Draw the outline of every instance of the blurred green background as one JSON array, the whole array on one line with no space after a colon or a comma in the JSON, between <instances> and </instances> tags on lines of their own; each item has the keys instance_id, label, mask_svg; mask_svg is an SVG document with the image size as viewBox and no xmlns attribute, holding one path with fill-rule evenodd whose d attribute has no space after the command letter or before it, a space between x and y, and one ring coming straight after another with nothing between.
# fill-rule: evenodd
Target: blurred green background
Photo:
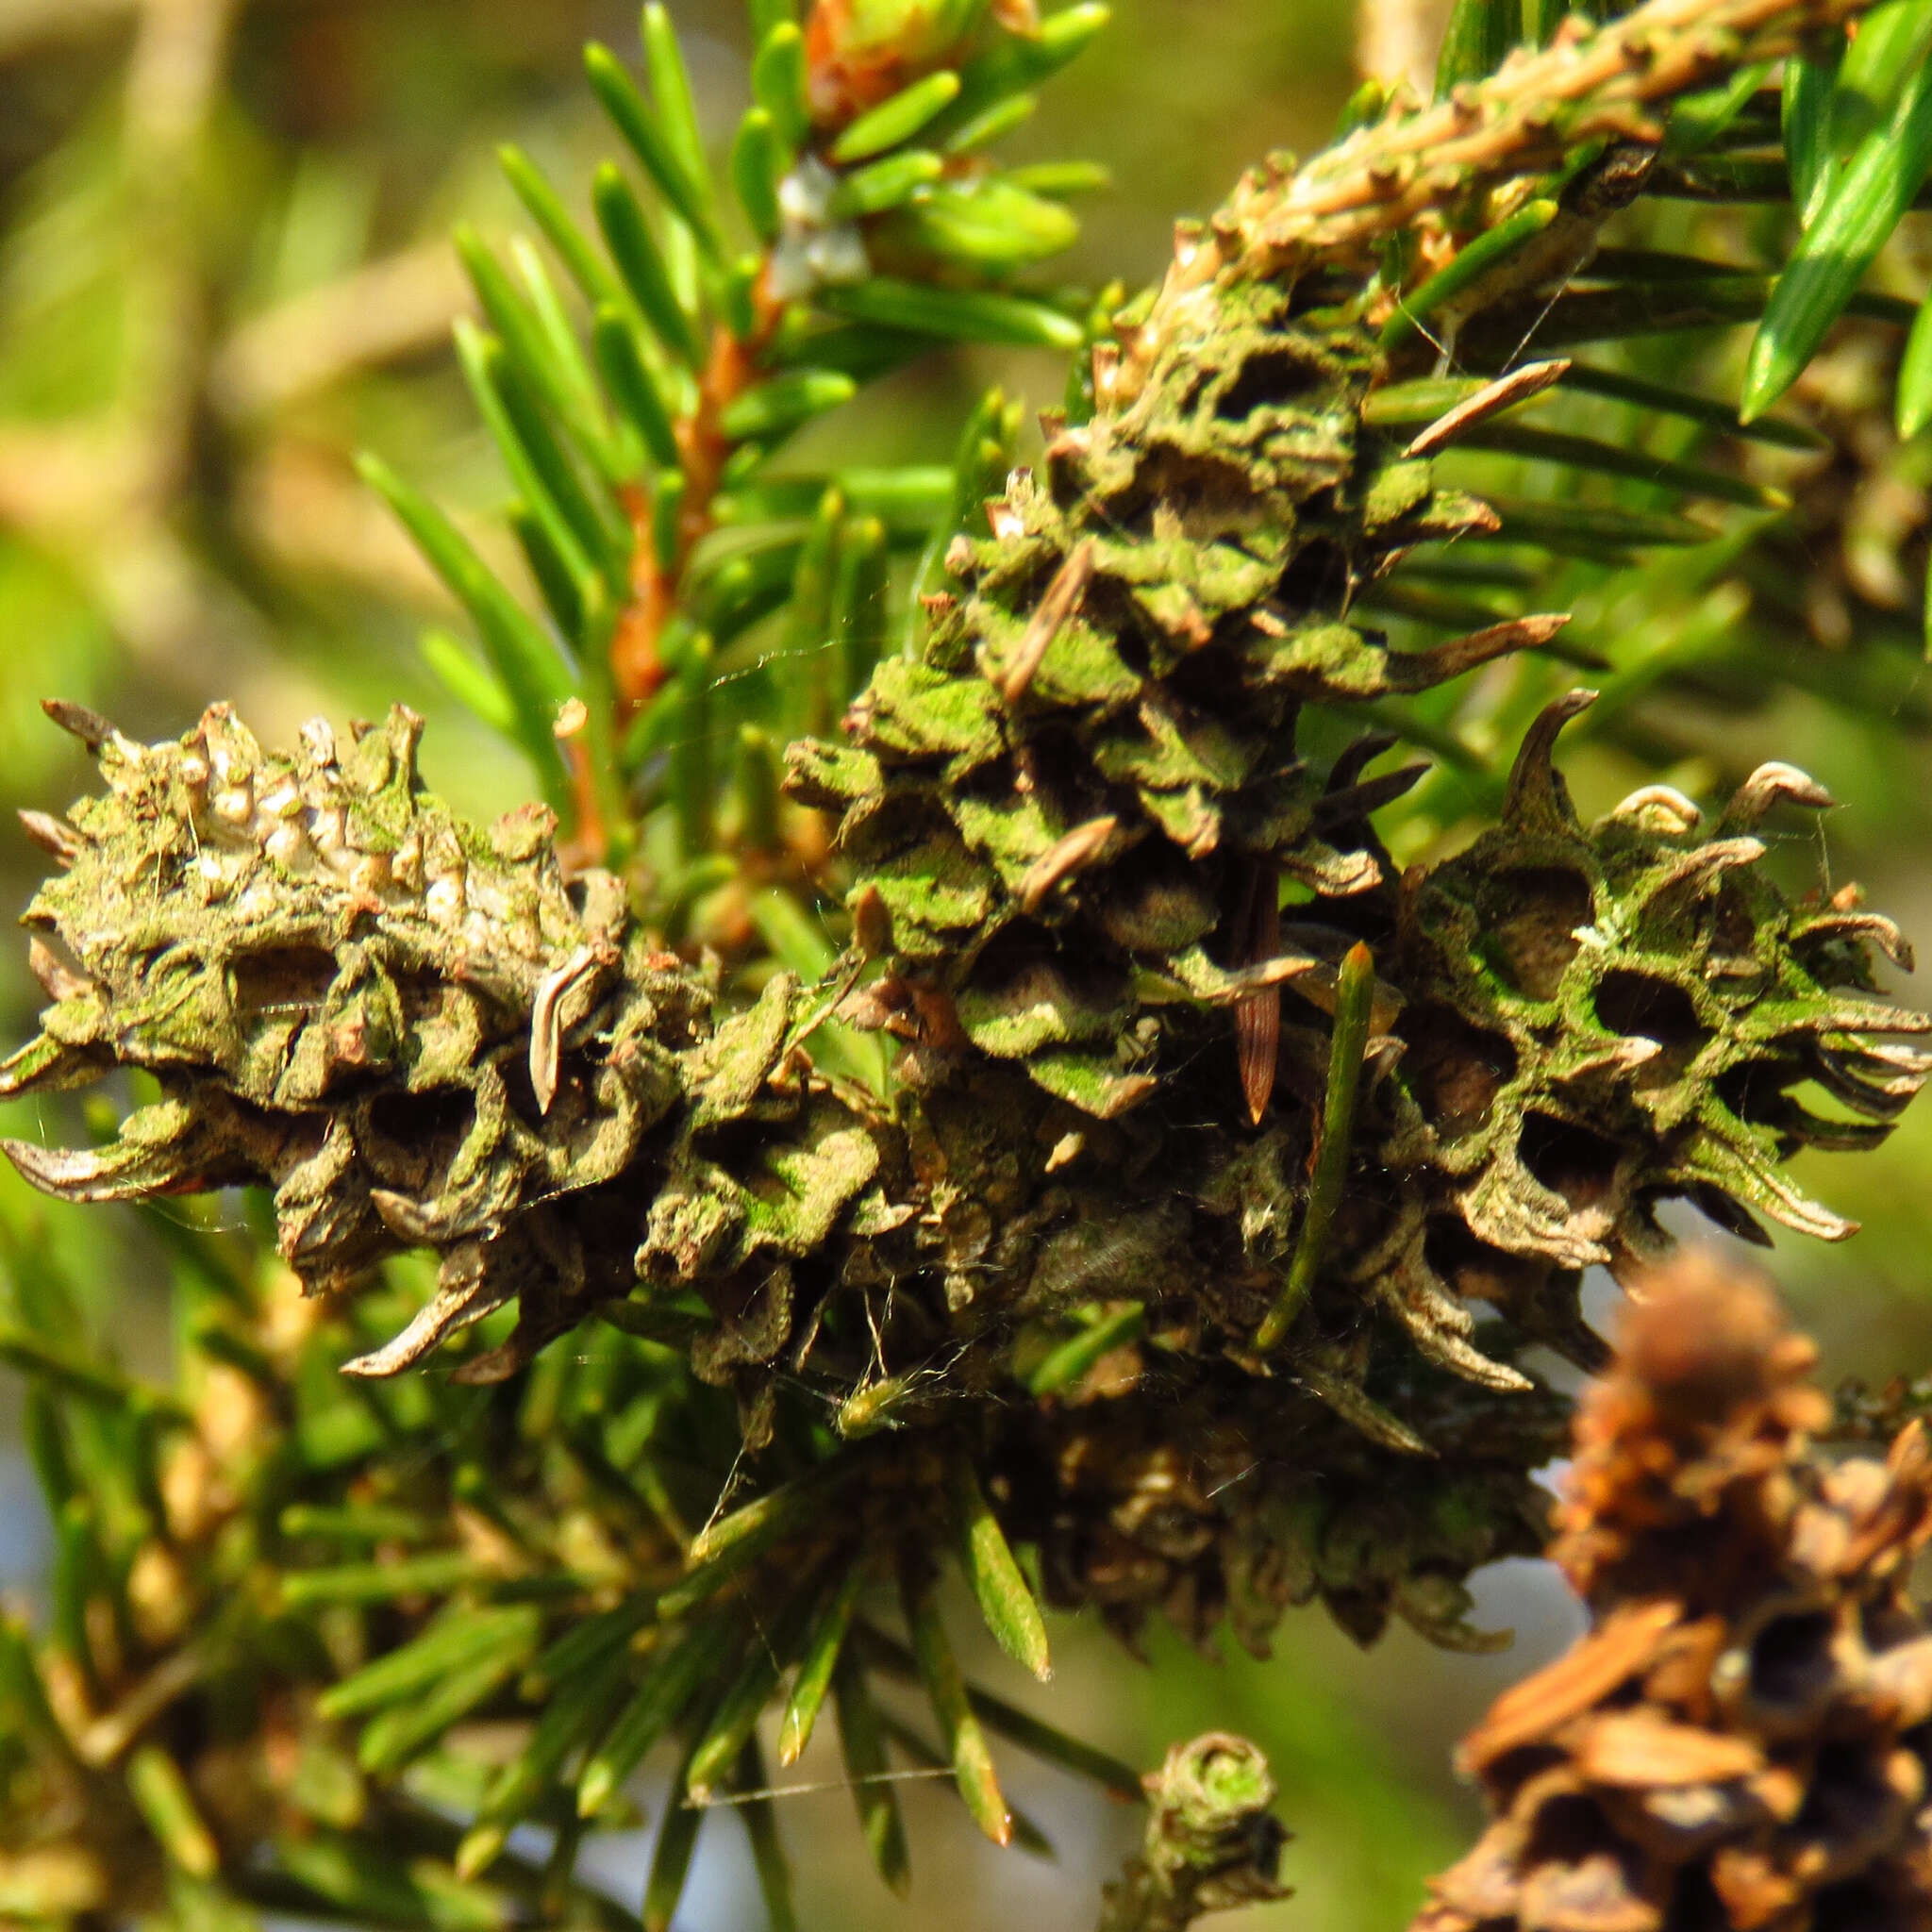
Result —
<instances>
[{"instance_id":1,"label":"blurred green background","mask_svg":"<svg viewBox=\"0 0 1932 1932\"><path fill-rule=\"evenodd\" d=\"M435 585L351 469L365 446L478 520L506 493L446 348L465 294L444 232L459 217L498 235L522 225L493 161L499 142L519 142L559 181L582 183L609 142L578 75L584 39L632 45L634 9L605 0L0 0L0 804L57 809L88 781L83 758L40 716L42 696L80 698L144 738L179 733L210 699L230 698L264 739L284 740L308 714L373 715L397 698L427 714L427 777L468 810L494 814L525 794L522 767L442 694L416 656L417 630L443 613ZM1089 1628L1057 1628L1058 1682L1041 1694L997 1659L978 1658L990 1681L1122 1755L1151 1765L1171 1740L1214 1725L1244 1730L1267 1747L1280 1779L1296 1900L1241 1922L1354 1932L1405 1924L1425 1873L1453 1857L1476 1811L1448 1769L1453 1738L1506 1682L1560 1649L1581 1621L1543 1566L1517 1562L1479 1578L1482 1622L1518 1633L1501 1657L1445 1657L1401 1629L1367 1657L1311 1613L1284 1624L1273 1661L1208 1661L1159 1637L1143 1668ZM1019 149L1096 156L1114 169L1114 192L1089 204L1074 279L1143 281L1159 272L1173 215L1205 209L1264 150L1317 144L1354 83L1356 22L1346 7L1301 0L1121 0L1113 31L1057 86ZM1060 1845L1054 1866L991 1855L942 1793L909 1788L916 1874L909 1908L878 1891L836 1788L799 1792L781 1807L808 1925L903 1925L908 1910L959 1932L1031 1920L1079 1926L1136 1825L1132 1817L1016 1761L1011 1789ZM1908 930L1932 931L1932 791L1913 676L1890 714L1835 705L1828 677L1724 730L1724 768L1775 755L1807 766L1845 802L1818 841L1793 844L1788 871L1864 876ZM1884 1152L1857 1162L1814 1161L1799 1178L1867 1227L1840 1251L1784 1247L1777 1264L1840 1374L1932 1369L1923 1257L1932 1241L1932 1113L1921 1108ZM1062 382L1051 359L979 355L924 366L869 393L835 432L858 459L945 460L969 401L993 378L1045 403ZM6 1221L69 1252L135 1364L164 1362L168 1333L156 1268L131 1215L59 1212L28 1198L0 1176ZM709 122L724 129L744 97L743 23L733 0L674 6ZM37 1504L0 1407L0 1586L31 1596L43 1546ZM737 1832L713 1831L681 1921L692 1932L756 1922ZM1587 815L1644 775L1697 787L1698 765L1645 774L1598 750L1574 775ZM0 1023L23 1039L37 1002L20 949L0 954ZM0 830L0 895L23 906L41 862L25 839ZM588 1863L630 1889L640 1848L616 1842ZM8 1109L8 1132L39 1132L31 1108ZM801 1781L834 1775L815 1751Z\"/></svg>"}]
</instances>

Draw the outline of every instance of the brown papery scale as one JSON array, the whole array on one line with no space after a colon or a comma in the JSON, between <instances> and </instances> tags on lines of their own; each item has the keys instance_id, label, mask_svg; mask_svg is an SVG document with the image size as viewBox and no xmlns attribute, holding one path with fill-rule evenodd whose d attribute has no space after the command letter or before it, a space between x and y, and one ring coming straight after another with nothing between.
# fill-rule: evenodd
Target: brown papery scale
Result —
<instances>
[{"instance_id":1,"label":"brown papery scale","mask_svg":"<svg viewBox=\"0 0 1932 1932\"><path fill-rule=\"evenodd\" d=\"M1913 1560L1932 1533L1932 1457L1918 1422L1899 1433L1885 1459L1833 1460L1814 1445L1833 1408L1812 1380L1816 1350L1790 1328L1766 1285L1707 1253L1691 1253L1646 1280L1620 1326L1615 1362L1582 1403L1553 1556L1591 1613L1593 1628L1569 1654L1504 1695L1462 1745L1461 1764L1479 1781L1495 1819L1474 1851L1441 1878L1413 1932L1906 1932L1932 1925L1932 1820L1925 1807L1932 1757L1932 1632L1907 1588Z\"/></svg>"}]
</instances>

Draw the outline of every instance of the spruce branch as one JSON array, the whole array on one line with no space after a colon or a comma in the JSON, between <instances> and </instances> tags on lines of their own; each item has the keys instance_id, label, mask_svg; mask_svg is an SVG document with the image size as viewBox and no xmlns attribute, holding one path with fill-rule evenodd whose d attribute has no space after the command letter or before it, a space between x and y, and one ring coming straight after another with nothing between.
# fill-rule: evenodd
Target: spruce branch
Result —
<instances>
[{"instance_id":1,"label":"spruce branch","mask_svg":"<svg viewBox=\"0 0 1932 1932\"><path fill-rule=\"evenodd\" d=\"M1790 765L1758 767L1707 826L1690 798L1653 784L1585 824L1554 761L1592 694L1561 691L1562 601L1490 610L1466 587L1557 553L1604 568L1707 537L1681 502L1774 509L1773 485L1513 417L1563 395L1571 358L1497 381L1420 373L1438 336L1478 367L1508 362L1525 305L1562 341L1761 311L1767 282L1610 249L1572 287L1608 214L1644 188L1667 104L1719 80L1679 123L1711 142L1762 126L1754 64L1853 8L1670 0L1467 80L1488 31L1460 35L1441 108L1393 105L1307 171L1257 174L1090 361L1033 472L1010 469L1015 410L990 401L947 472L767 474L790 433L929 341L1076 341L1084 325L1010 279L1070 232L1027 184L983 170L976 145L1099 20L887 4L759 11L753 93L729 175L758 247L736 256L667 21L646 11L643 88L606 56L591 78L650 187L599 177L596 247L520 156L510 179L591 313L588 351L542 259L463 242L482 316L460 357L520 496L512 520L544 605L525 610L425 498L375 473L469 609L491 659L444 666L530 752L573 826L536 808L473 826L422 787L411 715L267 752L220 706L180 741L144 746L75 707L56 711L97 757L105 792L28 829L64 869L29 912L48 1009L0 1090L48 1093L137 1069L160 1094L92 1147L10 1149L34 1182L69 1199L148 1199L257 1182L271 1190L280 1253L316 1299L275 1307L261 1269L192 1331L190 1396L138 1391L87 1348L46 1284L26 1288L9 1357L27 1365L61 1555L48 1635L5 1651L4 1794L107 1902L193 1884L413 1924L567 1901L581 1832L621 1820L645 1755L674 1742L691 1795L761 1792L754 1727L789 1669L788 1754L833 1700L869 1845L890 1884L907 1872L887 1747L942 1763L989 1837L1035 1838L1001 1794L1000 1741L1117 1786L1121 1773L962 1675L935 1590L953 1560L1008 1656L1044 1674L1040 1603L1092 1607L1130 1643L1152 1614L1261 1650L1287 1607L1316 1601L1365 1643L1398 1617L1444 1645L1483 1648L1465 1578L1543 1540L1539 1470L1560 1443L1567 1406L1527 1371L1532 1342L1595 1363L1577 1282L1597 1262L1630 1279L1666 1249L1657 1207L1686 1196L1733 1230L1851 1231L1783 1174L1796 1149L1874 1145L1929 1072L1875 974L1905 943L1851 891L1793 901L1765 876L1762 821L1829 798ZM1248 1746L1209 1739L1157 1775L1148 1848L1109 1903L1121 1924L1172 1925L1274 1885L1265 1774ZM1467 849L1404 868L1382 831L1421 770L1379 771L1385 717L1441 741L1455 681L1486 665L1511 692L1485 715L1516 759ZM1606 480L1611 501L1460 488L1468 452ZM690 908L732 886L738 948L788 968L733 982L702 958ZM659 1838L644 1918L670 1924L698 1821L680 1807ZM892 550L920 555L914 650L884 649ZM911 1669L941 1743L874 1707L869 1676ZM1634 391L1616 367L1577 384L1708 426L1714 399ZM781 610L810 686L765 677L757 626ZM827 877L847 893L842 953L800 910ZM789 1911L765 1813L746 1811L773 1913ZM1447 634L1413 649L1375 621L1405 599ZM250 1426L224 1428L195 1399L241 1387ZM514 1738L508 1763L465 1748L473 1720ZM516 1855L525 1822L557 1833L547 1871ZM895 1576L909 1648L876 1629ZM721 813L721 731L737 753L734 809ZM841 742L797 739L852 697ZM599 1315L581 1351L544 1344Z\"/></svg>"},{"instance_id":2,"label":"spruce branch","mask_svg":"<svg viewBox=\"0 0 1932 1932\"><path fill-rule=\"evenodd\" d=\"M1800 773L1766 766L1704 838L1690 802L1650 787L1590 829L1578 824L1548 759L1583 693L1547 714L1523 749L1501 825L1456 861L1337 904L1380 909L1391 940L1385 1011L1358 967L1325 981L1316 954L1285 976L1316 999L1355 974L1371 1040L1354 1122L1330 1122L1331 1207L1320 1270L1292 1270L1311 1208L1289 1185L1314 1145L1312 1114L1274 1101L1257 1137L1230 1064L1191 1074L1177 1128L1161 1104L1116 1123L1055 1093L1031 1059L961 1039L893 1111L811 1062L813 1031L837 1003L892 1015L915 982L849 960L815 996L780 974L750 1010L713 1024L705 983L632 922L608 874L564 884L541 814L514 813L485 834L422 791L408 715L341 748L318 725L295 759L266 754L219 708L181 743L142 748L87 713L61 714L97 748L109 792L39 832L70 866L31 915L72 952L35 955L56 1005L3 1076L16 1093L86 1083L116 1061L155 1073L164 1095L100 1150L9 1149L36 1184L75 1199L141 1197L258 1178L275 1187L283 1254L318 1289L414 1245L439 1253L440 1290L358 1373L390 1376L511 1300L516 1332L460 1371L470 1381L513 1374L550 1339L609 1302L649 1332L682 1334L700 1376L739 1390L752 1444L769 1441L781 1376L804 1377L859 1439L879 1368L904 1374L884 1426L940 1422L916 1368L948 1334L953 1369L1052 1401L1099 1360L1047 1372L1090 1328L1153 1379L1241 1365L1284 1278L1300 1286L1287 1357L1313 1395L1394 1449L1425 1444L1369 1390L1389 1358L1357 1341L1361 1305L1382 1307L1427 1361L1499 1392L1528 1386L1515 1368L1477 1348L1457 1290L1502 1300L1522 1330L1589 1360L1592 1345L1574 1312L1575 1271L1600 1259L1626 1271L1658 1250L1655 1200L1685 1192L1741 1228L1755 1210L1829 1237L1848 1231L1776 1174L1784 1147L1874 1144L1925 1077L1924 1056L1889 1039L1928 1023L1867 996L1870 948L1906 957L1896 930L1854 900L1794 909L1755 874L1754 826L1779 800L1824 801ZM1813 1080L1868 1118L1852 1125L1814 1118L1790 1094ZM1299 1020L1291 1038L1319 1096L1327 1041ZM1008 1205L1005 1233L954 1208L991 1190ZM1173 1013L1166 1023L1222 1027L1228 999ZM1140 1322L1091 1297L1135 1281ZM896 1311L884 1327L866 1285L891 1283Z\"/></svg>"},{"instance_id":3,"label":"spruce branch","mask_svg":"<svg viewBox=\"0 0 1932 1932\"><path fill-rule=\"evenodd\" d=\"M1183 236L1154 317L1157 331L1169 306L1183 310L1190 292L1224 274L1262 280L1310 266L1368 265L1368 245L1529 177L1556 172L1594 142L1658 145L1663 130L1652 110L1740 69L1797 50L1812 36L1867 11L1867 0L1648 0L1646 4L1594 29L1573 14L1544 50L1515 49L1495 75L1457 88L1448 99L1424 108L1398 95L1380 119L1357 129L1298 171L1283 167L1249 176L1215 219L1210 235Z\"/></svg>"}]
</instances>

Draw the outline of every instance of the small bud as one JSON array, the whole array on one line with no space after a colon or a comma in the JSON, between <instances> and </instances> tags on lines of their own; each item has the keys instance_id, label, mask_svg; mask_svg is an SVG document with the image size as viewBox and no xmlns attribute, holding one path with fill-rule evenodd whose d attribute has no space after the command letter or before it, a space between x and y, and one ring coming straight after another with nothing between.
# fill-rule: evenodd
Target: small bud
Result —
<instances>
[{"instance_id":1,"label":"small bud","mask_svg":"<svg viewBox=\"0 0 1932 1932\"><path fill-rule=\"evenodd\" d=\"M291 819L303 808L303 803L299 789L289 779L284 776L260 794L257 808L266 816L277 819Z\"/></svg>"},{"instance_id":2,"label":"small bud","mask_svg":"<svg viewBox=\"0 0 1932 1932\"><path fill-rule=\"evenodd\" d=\"M254 801L252 789L245 781L225 787L215 794L212 801L212 809L216 817L237 827L248 825L254 815Z\"/></svg>"},{"instance_id":3,"label":"small bud","mask_svg":"<svg viewBox=\"0 0 1932 1932\"><path fill-rule=\"evenodd\" d=\"M346 841L346 822L344 810L340 807L325 807L311 813L308 827L309 835L319 852L331 857L343 851Z\"/></svg>"},{"instance_id":4,"label":"small bud","mask_svg":"<svg viewBox=\"0 0 1932 1932\"><path fill-rule=\"evenodd\" d=\"M326 719L319 717L308 721L300 727L299 737L302 747L314 766L321 768L332 766L336 758L336 743L333 729Z\"/></svg>"},{"instance_id":5,"label":"small bud","mask_svg":"<svg viewBox=\"0 0 1932 1932\"><path fill-rule=\"evenodd\" d=\"M806 25L806 47L812 108L819 122L841 125L894 93L902 85L945 61L971 35L987 10L987 0L818 0Z\"/></svg>"},{"instance_id":6,"label":"small bud","mask_svg":"<svg viewBox=\"0 0 1932 1932\"><path fill-rule=\"evenodd\" d=\"M1024 535L1024 525L1023 514L1008 498L991 500L987 506L987 515L995 539L1003 542L1015 541Z\"/></svg>"},{"instance_id":7,"label":"small bud","mask_svg":"<svg viewBox=\"0 0 1932 1932\"><path fill-rule=\"evenodd\" d=\"M408 891L421 891L424 878L422 841L413 832L391 856L391 874L397 887Z\"/></svg>"}]
</instances>

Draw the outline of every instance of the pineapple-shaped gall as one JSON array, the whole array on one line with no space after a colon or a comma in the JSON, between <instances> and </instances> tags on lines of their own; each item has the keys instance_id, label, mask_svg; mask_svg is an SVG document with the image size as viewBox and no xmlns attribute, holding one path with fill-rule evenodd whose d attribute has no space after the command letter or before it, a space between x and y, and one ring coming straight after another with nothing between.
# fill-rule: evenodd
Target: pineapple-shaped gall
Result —
<instances>
[{"instance_id":1,"label":"pineapple-shaped gall","mask_svg":"<svg viewBox=\"0 0 1932 1932\"><path fill-rule=\"evenodd\" d=\"M1668 1251L1653 1211L1664 1198L1688 1197L1730 1230L1761 1240L1757 1215L1830 1240L1852 1225L1798 1191L1778 1165L1798 1148L1874 1146L1923 1083L1932 1058L1893 1036L1924 1032L1932 1021L1874 997L1874 950L1907 967L1911 955L1891 922L1859 909L1855 889L1823 902L1790 904L1760 869L1759 821L1779 802L1823 808L1830 799L1794 768L1771 763L1752 774L1707 833L1690 801L1665 787L1648 786L1585 828L1550 758L1557 730L1591 698L1578 691L1547 710L1522 746L1500 823L1455 859L1405 880L1397 944L1387 970L1408 999L1395 1028L1405 1047L1374 1149L1379 1165L1397 1172L1402 1230L1385 1277L1397 1307L1435 1307L1447 1286L1503 1304L1527 1330L1587 1354L1591 1343L1571 1312L1576 1271L1599 1262L1625 1274ZM1825 1120L1795 1096L1814 1083L1857 1117Z\"/></svg>"}]
</instances>

